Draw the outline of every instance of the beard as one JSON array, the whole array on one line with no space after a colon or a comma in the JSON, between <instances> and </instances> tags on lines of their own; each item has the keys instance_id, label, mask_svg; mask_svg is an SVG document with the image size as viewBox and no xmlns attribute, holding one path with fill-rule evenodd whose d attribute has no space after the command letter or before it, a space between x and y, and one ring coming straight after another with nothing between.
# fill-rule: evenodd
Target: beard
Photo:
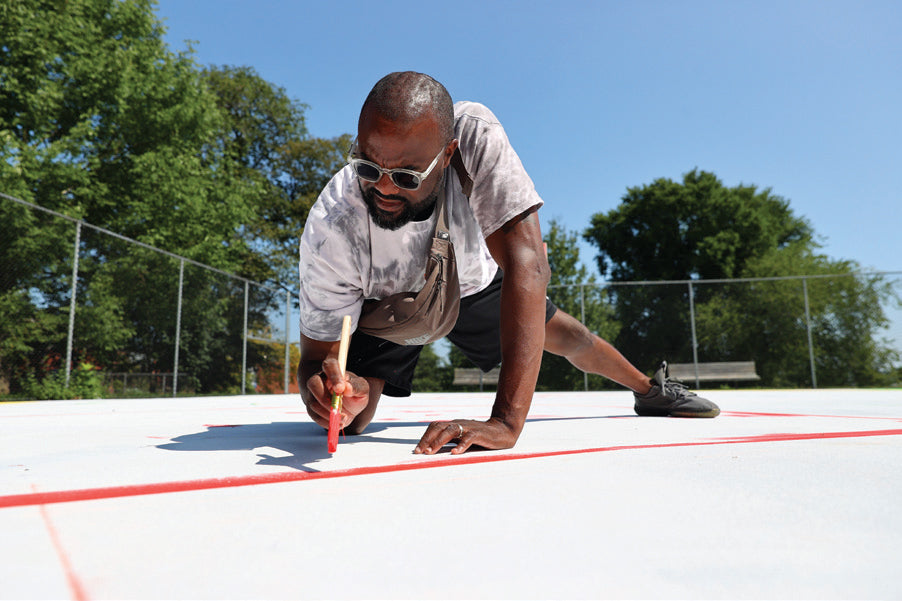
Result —
<instances>
[{"instance_id":1,"label":"beard","mask_svg":"<svg viewBox=\"0 0 902 601\"><path fill-rule=\"evenodd\" d=\"M421 221L427 219L433 212L441 187L444 183L444 173L442 176L427 197L416 203L412 203L404 197L396 195L382 195L373 186L366 191L358 180L359 186L370 216L376 226L387 230L394 231L412 221ZM377 199L384 199L403 203L400 211L395 213L385 212L377 206Z\"/></svg>"}]
</instances>

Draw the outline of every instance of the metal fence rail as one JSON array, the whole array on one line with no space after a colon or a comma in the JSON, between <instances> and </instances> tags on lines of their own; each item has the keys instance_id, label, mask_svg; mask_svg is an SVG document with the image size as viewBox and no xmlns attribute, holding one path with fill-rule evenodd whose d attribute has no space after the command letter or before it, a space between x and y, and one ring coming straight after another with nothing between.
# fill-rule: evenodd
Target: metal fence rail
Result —
<instances>
[{"instance_id":1,"label":"metal fence rail","mask_svg":"<svg viewBox=\"0 0 902 601\"><path fill-rule=\"evenodd\" d=\"M299 331L291 310L298 294L289 286L256 282L2 193L0 201L29 212L51 239L41 244L38 257L7 255L7 261L31 261L25 290L15 290L14 264L0 264L0 297L18 294L28 306L30 319L44 324L45 344L31 354L46 363L44 371L60 370L68 387L79 356L101 355L109 391L129 395L136 388L155 394L297 391L293 375L300 353L290 335ZM889 357L897 362L902 344L901 270L728 279L582 283L550 286L548 293L554 302L611 342L626 341L621 351L642 370L652 369L655 359L694 364L697 381L700 364L727 361L754 361L765 385L815 387L835 384L835 361L854 362L831 347L854 342L841 336L873 336L873 330L856 332L857 321L866 322L869 316L855 316L844 281L871 282L882 289L878 304L888 318ZM542 370L539 389L586 389L611 384L558 363ZM130 297L104 312L102 299L121 294L126 288ZM105 338L96 334L114 322L119 331ZM631 338L648 341L645 347L629 346ZM7 304L0 306L0 320L16 319L12 314L2 314ZM44 360L57 353L58 363Z\"/></svg>"},{"instance_id":2,"label":"metal fence rail","mask_svg":"<svg viewBox=\"0 0 902 601\"><path fill-rule=\"evenodd\" d=\"M79 310L85 308L85 302L79 298L79 285L84 277L83 259L92 255L99 245L91 237L101 236L105 238L104 245L110 245L110 239L129 247L122 251L122 256L133 256L139 251L150 253L172 264L177 265L177 297L172 317L174 328L173 356L169 381L172 396L178 395L180 374L185 359L182 355L184 326L183 322L186 268L205 272L230 283L225 285L221 282L213 286L232 290L237 288L242 296L243 313L241 317L241 394L247 393L248 384L248 343L269 344L277 343L284 347L282 378L282 391L289 392L291 377L291 313L292 299L298 295L287 286L276 287L251 280L153 246L81 220L5 194L0 193L0 198L46 215L56 220L73 224L74 238L71 247L71 269L69 273L67 330L65 345L65 356L60 362L65 374L65 386L69 386L74 357ZM257 301L256 309L264 308L267 314L262 332L252 332L249 326L250 299L253 294L267 294L268 301ZM50 294L36 286L27 291L33 302L46 310L61 309L42 300ZM274 321L284 317L284 327ZM123 374L119 373L112 379L121 378ZM276 298L284 299L284 303L276 302ZM58 256L53 259L58 262L62 257ZM164 372L158 370L157 375L162 376ZM0 264L0 271L6 268ZM272 335L263 336L267 331ZM176 277L174 268L172 278Z\"/></svg>"},{"instance_id":3,"label":"metal fence rail","mask_svg":"<svg viewBox=\"0 0 902 601\"><path fill-rule=\"evenodd\" d=\"M794 328L796 336L794 351L795 358L804 353L808 381L801 381L799 375L793 383L798 386L818 387L818 357L827 357L837 349L818 348L819 333L829 325L815 323L836 318L842 307L823 308L824 304L834 302L848 290L831 290L839 281L851 279L879 282L884 293L879 304L888 321L882 328L880 340L888 348L898 370L902 349L902 279L902 271L871 271L850 273L776 276L745 278L610 282L549 285L549 297L585 323L592 318L587 311L587 297L592 296L595 305L605 305L608 319L616 320L613 309L617 295L628 289L643 289L643 298L651 306L666 305L676 312L657 316L654 321L670 320L679 331L675 337L683 336L690 343L684 347L663 342L659 348L649 349L650 353L675 363L682 362L694 364L696 374L695 385L699 386L698 373L700 364L728 360L760 360L752 344L741 348L712 344L711 338L718 333L716 320L712 322L711 306L698 307L699 291L726 299L737 297L745 298L747 305L742 316L746 324L757 320L749 290L758 287L766 298L768 291L783 302L775 312L784 319L784 330ZM816 316L812 309L812 288L816 288L816 297L821 306ZM604 337L604 322L586 325ZM589 375L583 375L583 388L589 390ZM608 337L613 341L617 334L608 330ZM700 329L704 334L705 344L700 341ZM730 331L721 331L726 338ZM700 349L704 349L704 356L700 356Z\"/></svg>"}]
</instances>

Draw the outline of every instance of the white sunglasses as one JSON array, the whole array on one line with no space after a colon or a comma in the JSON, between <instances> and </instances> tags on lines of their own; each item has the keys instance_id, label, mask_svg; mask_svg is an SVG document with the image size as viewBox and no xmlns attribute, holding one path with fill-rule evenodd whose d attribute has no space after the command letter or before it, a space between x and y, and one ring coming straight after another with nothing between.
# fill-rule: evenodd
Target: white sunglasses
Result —
<instances>
[{"instance_id":1,"label":"white sunglasses","mask_svg":"<svg viewBox=\"0 0 902 601\"><path fill-rule=\"evenodd\" d=\"M415 190L419 188L423 180L427 178L438 162L440 157L444 154L446 147L442 148L425 171L421 172L402 168L386 169L370 161L352 156L358 147L355 140L347 159L358 177L363 180L371 182L378 182L384 174L388 175L396 187L407 190Z\"/></svg>"}]
</instances>

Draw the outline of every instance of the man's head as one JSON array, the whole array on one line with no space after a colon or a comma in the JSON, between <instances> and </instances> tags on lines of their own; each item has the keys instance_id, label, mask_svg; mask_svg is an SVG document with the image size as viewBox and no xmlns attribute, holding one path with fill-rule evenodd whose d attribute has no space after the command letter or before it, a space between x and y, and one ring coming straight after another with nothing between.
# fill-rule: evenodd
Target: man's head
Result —
<instances>
[{"instance_id":1,"label":"man's head","mask_svg":"<svg viewBox=\"0 0 902 601\"><path fill-rule=\"evenodd\" d=\"M396 229L412 220L422 220L431 214L444 179L444 170L449 163L457 144L453 137L453 104L447 90L438 82L426 75L412 72L401 72L387 75L375 85L363 105L358 124L358 140L354 156L374 164L377 170L370 165L366 171L358 169L358 182L372 218L378 226L388 229ZM427 171L430 166L434 167L421 179L406 173L390 175L383 171L394 169L403 169L419 173ZM362 175L379 177L377 181L370 181ZM419 185L414 190L408 187L418 181Z\"/></svg>"}]
</instances>

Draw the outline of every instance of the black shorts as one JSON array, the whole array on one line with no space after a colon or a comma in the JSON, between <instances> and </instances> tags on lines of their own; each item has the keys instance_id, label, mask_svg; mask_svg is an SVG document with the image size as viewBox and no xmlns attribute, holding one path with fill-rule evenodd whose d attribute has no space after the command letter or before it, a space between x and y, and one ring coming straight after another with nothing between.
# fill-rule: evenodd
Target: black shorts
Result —
<instances>
[{"instance_id":1,"label":"black shorts","mask_svg":"<svg viewBox=\"0 0 902 601\"><path fill-rule=\"evenodd\" d=\"M481 292L461 299L459 316L454 328L446 337L475 364L486 373L501 362L500 333L501 291L502 274L499 270L490 285ZM386 382L382 394L398 397L410 396L414 372L422 346L403 346L358 331L353 334L349 347L346 369L359 376L379 378ZM546 297L546 324L558 308Z\"/></svg>"}]
</instances>

